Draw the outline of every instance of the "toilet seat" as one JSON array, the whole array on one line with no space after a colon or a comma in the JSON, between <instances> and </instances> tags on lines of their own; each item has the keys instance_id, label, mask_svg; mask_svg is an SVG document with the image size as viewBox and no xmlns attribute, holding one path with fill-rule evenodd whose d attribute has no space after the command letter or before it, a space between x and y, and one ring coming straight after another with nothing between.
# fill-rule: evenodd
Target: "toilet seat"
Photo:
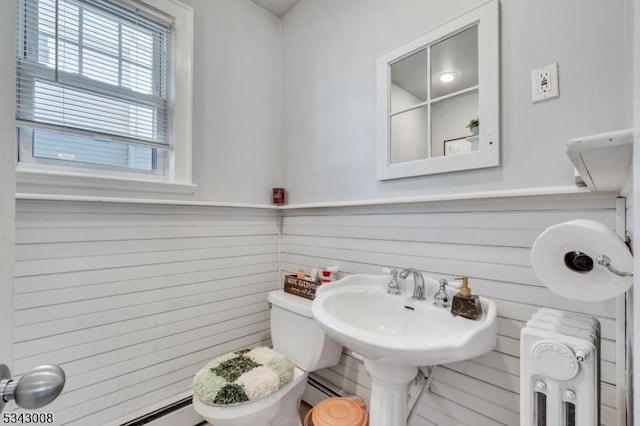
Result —
<instances>
[{"instance_id":1,"label":"toilet seat","mask_svg":"<svg viewBox=\"0 0 640 426\"><path fill-rule=\"evenodd\" d=\"M193 402L194 409L202 416L222 421L226 421L244 417L250 417L259 413L265 413L265 417L270 408L277 410L279 402L283 397L307 378L307 373L299 368L295 366L293 380L275 392L263 398L239 404L225 406L221 405L212 406L203 403L194 395Z\"/></svg>"},{"instance_id":2,"label":"toilet seat","mask_svg":"<svg viewBox=\"0 0 640 426\"><path fill-rule=\"evenodd\" d=\"M298 410L299 403L306 388L308 373L338 364L342 353L342 346L330 338L314 320L311 311L311 300L286 293L282 290L275 290L268 293L270 311L270 329L273 348L293 364L293 380L270 395L236 405L210 406L201 402L197 397L193 398L193 406L197 413L216 426L302 426ZM291 377L290 369L287 376Z\"/></svg>"},{"instance_id":3,"label":"toilet seat","mask_svg":"<svg viewBox=\"0 0 640 426\"><path fill-rule=\"evenodd\" d=\"M229 352L216 357L204 365L196 374L192 383L193 394L203 403L214 406L219 405L223 406L240 404L267 397L289 383L294 377L295 365L283 355L271 348L264 346L259 346L255 348Z\"/></svg>"}]
</instances>

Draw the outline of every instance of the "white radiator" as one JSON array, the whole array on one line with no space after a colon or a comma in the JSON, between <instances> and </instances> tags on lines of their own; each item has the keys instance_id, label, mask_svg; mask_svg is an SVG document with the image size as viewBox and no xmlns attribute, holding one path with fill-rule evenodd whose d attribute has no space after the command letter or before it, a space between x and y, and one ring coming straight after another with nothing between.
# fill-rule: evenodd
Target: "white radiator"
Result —
<instances>
[{"instance_id":1,"label":"white radiator","mask_svg":"<svg viewBox=\"0 0 640 426\"><path fill-rule=\"evenodd\" d=\"M520 390L521 426L598 426L600 415L600 349L600 323L594 318L586 317L541 307L521 331L521 369Z\"/></svg>"}]
</instances>

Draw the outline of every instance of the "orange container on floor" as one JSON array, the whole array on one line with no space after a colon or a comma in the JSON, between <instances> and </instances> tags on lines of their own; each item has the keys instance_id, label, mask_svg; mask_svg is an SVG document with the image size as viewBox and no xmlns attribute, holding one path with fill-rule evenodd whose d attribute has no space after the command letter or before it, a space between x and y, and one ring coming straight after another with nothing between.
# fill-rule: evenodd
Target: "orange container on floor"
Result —
<instances>
[{"instance_id":1,"label":"orange container on floor","mask_svg":"<svg viewBox=\"0 0 640 426\"><path fill-rule=\"evenodd\" d=\"M368 426L368 416L366 410L366 405L363 400L348 398L337 397L324 400L311 409L304 418L304 426Z\"/></svg>"}]
</instances>

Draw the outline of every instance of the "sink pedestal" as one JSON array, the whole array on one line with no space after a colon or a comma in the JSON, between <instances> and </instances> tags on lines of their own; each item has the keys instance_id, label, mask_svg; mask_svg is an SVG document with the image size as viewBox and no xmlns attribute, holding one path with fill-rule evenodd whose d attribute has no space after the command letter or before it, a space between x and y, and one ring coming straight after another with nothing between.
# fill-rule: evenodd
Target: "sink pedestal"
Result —
<instances>
[{"instance_id":1,"label":"sink pedestal","mask_svg":"<svg viewBox=\"0 0 640 426\"><path fill-rule=\"evenodd\" d=\"M372 389L371 398L369 406L369 426L406 426L407 406L407 390L409 382L415 377L418 371L418 367L409 367L394 365L365 358L364 364L372 379Z\"/></svg>"}]
</instances>

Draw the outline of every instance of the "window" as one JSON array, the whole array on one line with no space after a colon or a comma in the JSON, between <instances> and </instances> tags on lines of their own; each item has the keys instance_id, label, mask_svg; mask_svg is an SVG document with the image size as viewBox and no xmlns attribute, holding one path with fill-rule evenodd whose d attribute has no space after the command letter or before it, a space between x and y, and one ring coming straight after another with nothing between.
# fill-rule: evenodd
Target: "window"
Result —
<instances>
[{"instance_id":1,"label":"window","mask_svg":"<svg viewBox=\"0 0 640 426\"><path fill-rule=\"evenodd\" d=\"M100 175L132 176L190 183L190 161L186 162L183 157L190 152L190 132L192 12L174 0L150 0L144 5L137 0L18 0L17 85L16 107L20 164L33 165L37 168L77 169ZM176 97L175 81L180 77L187 81L188 92ZM182 58L187 58L188 67L177 70L174 64ZM178 28L183 32L181 45L173 45ZM184 165L186 170L176 171L176 163ZM182 122L177 124L176 115Z\"/></svg>"}]
</instances>

